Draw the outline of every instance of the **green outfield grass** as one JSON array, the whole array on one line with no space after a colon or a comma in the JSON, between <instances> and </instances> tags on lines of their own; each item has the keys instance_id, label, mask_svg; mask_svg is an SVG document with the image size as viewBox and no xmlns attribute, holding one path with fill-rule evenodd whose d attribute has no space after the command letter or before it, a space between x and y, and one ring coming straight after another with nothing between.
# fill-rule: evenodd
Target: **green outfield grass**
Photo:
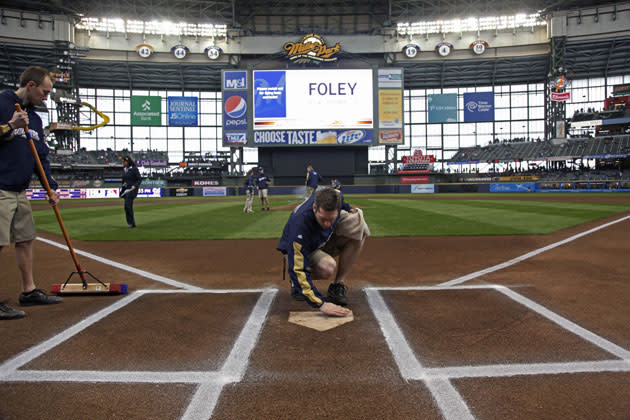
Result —
<instances>
[{"instance_id":1,"label":"green outfield grass","mask_svg":"<svg viewBox=\"0 0 630 420\"><path fill-rule=\"evenodd\" d=\"M500 199L514 197L510 195L492 195L492 200L482 199L486 196L480 194L440 196L447 199L417 199L418 195L382 195L377 196L347 195L345 200L352 205L362 207L374 237L415 236L504 235L545 234L593 220L630 211L630 203L608 203L593 201L574 201L576 196L584 198L586 194L527 194L528 200ZM208 198L162 199L148 203L142 199L136 200L135 211L138 228L127 229L121 200L107 201L101 206L69 207L60 204L61 214L69 234L72 239L103 241L134 240L234 239L257 238L279 238L290 209L260 212L258 200L254 205L255 214L242 214L244 197ZM52 209L39 207L33 211L37 229L53 233L61 233ZM289 206L299 201L288 195L271 197L271 207ZM614 194L615 197L628 197L628 194ZM547 201L551 197L559 201ZM608 197L599 193L598 197Z\"/></svg>"}]
</instances>

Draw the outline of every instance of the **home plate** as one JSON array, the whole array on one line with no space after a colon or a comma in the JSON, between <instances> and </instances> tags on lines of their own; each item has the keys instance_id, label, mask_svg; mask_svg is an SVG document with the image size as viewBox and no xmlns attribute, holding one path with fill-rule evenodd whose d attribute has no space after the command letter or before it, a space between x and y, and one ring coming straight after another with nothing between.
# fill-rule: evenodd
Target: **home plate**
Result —
<instances>
[{"instance_id":1,"label":"home plate","mask_svg":"<svg viewBox=\"0 0 630 420\"><path fill-rule=\"evenodd\" d=\"M324 331L329 330L354 320L352 311L343 317L328 316L320 312L312 311L307 311L303 312L290 312L288 322L300 325L320 331Z\"/></svg>"}]
</instances>

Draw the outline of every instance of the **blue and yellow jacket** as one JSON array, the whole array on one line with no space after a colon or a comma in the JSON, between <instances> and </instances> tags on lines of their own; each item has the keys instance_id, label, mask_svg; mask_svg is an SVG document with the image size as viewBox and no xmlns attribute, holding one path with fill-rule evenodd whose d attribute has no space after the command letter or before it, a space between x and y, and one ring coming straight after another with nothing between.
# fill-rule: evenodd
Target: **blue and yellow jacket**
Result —
<instances>
[{"instance_id":1,"label":"blue and yellow jacket","mask_svg":"<svg viewBox=\"0 0 630 420\"><path fill-rule=\"evenodd\" d=\"M35 160L27 140L25 131L21 129L0 133L0 189L7 191L21 192L29 186L33 173L39 174L36 168ZM32 106L24 107L19 97L11 89L0 93L0 124L7 124L11 119L15 111L16 102L28 113L29 121L29 131L33 140L45 173L51 189L56 190L59 186L52 177L50 171L50 166L48 159L49 150L44 141L44 133L41 119Z\"/></svg>"},{"instance_id":2,"label":"blue and yellow jacket","mask_svg":"<svg viewBox=\"0 0 630 420\"><path fill-rule=\"evenodd\" d=\"M321 247L330 239L340 216L340 211L335 221L329 229L323 229L317 221L313 209L315 193L310 198L299 205L291 214L285 226L277 249L287 256L289 276L293 285L306 299L307 303L313 307L319 308L324 302L324 298L313 284L309 267L309 256L312 252ZM351 207L343 201L343 196L340 192L341 204L340 208L350 212Z\"/></svg>"},{"instance_id":3,"label":"blue and yellow jacket","mask_svg":"<svg viewBox=\"0 0 630 420\"><path fill-rule=\"evenodd\" d=\"M317 189L318 184L324 179L314 170L309 170L307 173L306 182L306 186Z\"/></svg>"}]
</instances>

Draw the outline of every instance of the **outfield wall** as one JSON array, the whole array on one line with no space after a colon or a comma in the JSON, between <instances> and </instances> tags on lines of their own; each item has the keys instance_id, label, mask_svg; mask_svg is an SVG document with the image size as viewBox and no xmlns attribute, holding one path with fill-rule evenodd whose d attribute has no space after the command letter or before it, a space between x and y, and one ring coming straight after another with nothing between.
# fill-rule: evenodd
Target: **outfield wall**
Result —
<instances>
[{"instance_id":1,"label":"outfield wall","mask_svg":"<svg viewBox=\"0 0 630 420\"><path fill-rule=\"evenodd\" d=\"M603 193L630 192L630 181L608 180L610 181L533 182L507 183L457 183L435 184L425 183L421 184L385 185L349 185L343 186L343 193L348 194L410 194L469 193L546 193L592 193L599 192ZM245 196L245 188L233 186L210 186L196 187L140 188L138 198L185 197L191 196L202 197ZM62 199L114 199L119 198L119 188L61 188L57 191ZM269 195L292 195L299 198L304 195L305 186L270 186ZM38 188L27 189L27 197L32 200L43 200L47 198L45 190Z\"/></svg>"}]
</instances>

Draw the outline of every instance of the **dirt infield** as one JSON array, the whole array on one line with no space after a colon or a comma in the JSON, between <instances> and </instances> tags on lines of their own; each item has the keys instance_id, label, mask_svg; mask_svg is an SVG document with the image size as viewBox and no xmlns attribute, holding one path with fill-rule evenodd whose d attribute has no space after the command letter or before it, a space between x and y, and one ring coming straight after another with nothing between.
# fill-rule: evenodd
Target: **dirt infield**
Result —
<instances>
[{"instance_id":1,"label":"dirt infield","mask_svg":"<svg viewBox=\"0 0 630 420\"><path fill-rule=\"evenodd\" d=\"M451 420L630 419L630 219L625 214L575 227L551 235L477 237L369 238L360 261L351 274L349 297L356 320L323 333L286 322L290 311L308 310L306 304L290 300L275 240L118 242L73 242L75 248L105 259L100 261L79 254L83 266L103 280L129 283L129 296L67 297L62 305L26 308L25 319L0 323L0 420L102 420L239 419L308 420L331 419ZM63 281L74 268L67 251L37 240L35 274L42 289ZM11 247L0 254L0 295L15 307L20 285ZM61 236L41 233L41 238L63 243Z\"/></svg>"}]
</instances>

